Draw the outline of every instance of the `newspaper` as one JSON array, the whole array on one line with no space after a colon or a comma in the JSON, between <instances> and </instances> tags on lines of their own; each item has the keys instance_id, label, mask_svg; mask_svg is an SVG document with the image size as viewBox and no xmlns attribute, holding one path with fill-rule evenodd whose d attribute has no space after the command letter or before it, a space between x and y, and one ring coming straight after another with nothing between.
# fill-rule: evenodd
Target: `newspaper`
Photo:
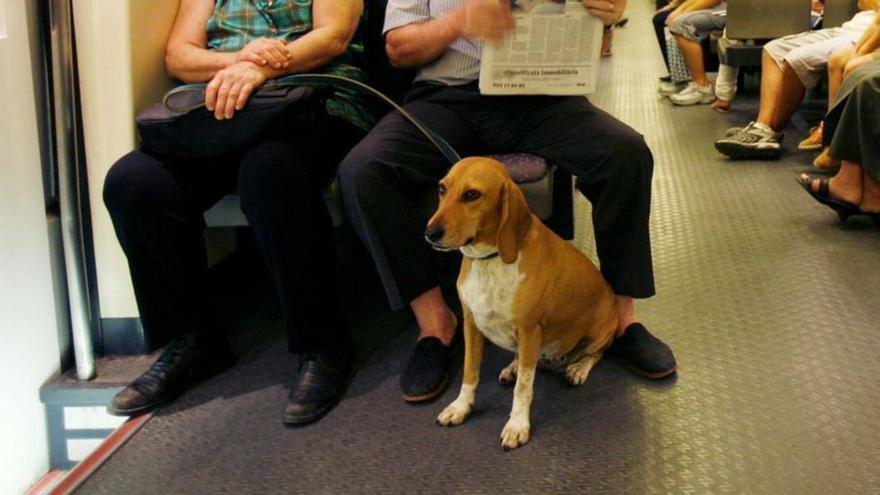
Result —
<instances>
[{"instance_id":1,"label":"newspaper","mask_svg":"<svg viewBox=\"0 0 880 495\"><path fill-rule=\"evenodd\" d=\"M579 0L510 0L515 21L515 30L499 42L483 44L479 88L482 94L493 95L518 95L535 94L558 95L584 95L593 93L595 89L603 28L602 22L588 13Z\"/></svg>"}]
</instances>

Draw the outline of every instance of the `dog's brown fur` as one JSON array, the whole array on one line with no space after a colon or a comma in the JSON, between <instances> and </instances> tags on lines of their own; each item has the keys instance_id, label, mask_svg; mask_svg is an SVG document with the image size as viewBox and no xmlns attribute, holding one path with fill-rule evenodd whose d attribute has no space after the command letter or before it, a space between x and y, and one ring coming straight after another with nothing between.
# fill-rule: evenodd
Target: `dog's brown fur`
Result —
<instances>
[{"instance_id":1,"label":"dog's brown fur","mask_svg":"<svg viewBox=\"0 0 880 495\"><path fill-rule=\"evenodd\" d=\"M465 255L457 283L464 310L465 361L462 389L458 398L439 415L438 422L444 425L456 425L462 423L472 409L485 339L512 343L517 356L498 378L505 383L517 379L511 416L502 433L502 444L505 449L515 448L528 442L530 428L529 415L534 374L540 359L561 364L572 384L581 384L613 340L618 323L615 295L593 263L585 256L542 224L529 210L523 195L502 164L489 158L473 157L458 162L441 182L441 197L438 209L428 224L428 229L442 227L445 235L433 244L439 249L460 249ZM502 279L515 281L512 295L497 293L497 300L510 301L509 307L471 308L468 301L497 306L497 301L476 297L475 292L502 292L504 287L494 287ZM510 335L499 337L498 329L479 328L476 320L485 322L511 322ZM469 276L480 277L479 281L469 280Z\"/></svg>"}]
</instances>

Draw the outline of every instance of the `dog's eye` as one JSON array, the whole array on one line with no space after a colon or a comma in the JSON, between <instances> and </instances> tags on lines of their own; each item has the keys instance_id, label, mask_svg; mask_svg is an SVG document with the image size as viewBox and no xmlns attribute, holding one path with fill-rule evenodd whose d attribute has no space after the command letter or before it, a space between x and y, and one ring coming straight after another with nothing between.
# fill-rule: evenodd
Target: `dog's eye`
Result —
<instances>
[{"instance_id":1,"label":"dog's eye","mask_svg":"<svg viewBox=\"0 0 880 495\"><path fill-rule=\"evenodd\" d=\"M446 194L447 190L445 185L441 184L439 184L438 187L438 191L440 196L442 196Z\"/></svg>"},{"instance_id":2,"label":"dog's eye","mask_svg":"<svg viewBox=\"0 0 880 495\"><path fill-rule=\"evenodd\" d=\"M478 190L471 189L464 192L462 196L462 200L467 202L474 201L480 198L481 194Z\"/></svg>"}]
</instances>

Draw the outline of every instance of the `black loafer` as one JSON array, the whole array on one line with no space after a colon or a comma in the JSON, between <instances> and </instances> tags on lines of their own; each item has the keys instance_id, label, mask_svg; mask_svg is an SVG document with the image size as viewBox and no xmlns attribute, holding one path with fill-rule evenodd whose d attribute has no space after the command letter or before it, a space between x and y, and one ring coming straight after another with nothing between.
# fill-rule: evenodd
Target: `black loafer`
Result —
<instances>
[{"instance_id":1,"label":"black loafer","mask_svg":"<svg viewBox=\"0 0 880 495\"><path fill-rule=\"evenodd\" d=\"M650 333L645 326L640 323L633 323L627 327L624 334L615 340L609 350L609 354L624 359L637 374L648 378L657 379L667 377L675 372L677 366L673 353L669 347Z\"/></svg>"},{"instance_id":2,"label":"black loafer","mask_svg":"<svg viewBox=\"0 0 880 495\"><path fill-rule=\"evenodd\" d=\"M109 414L119 416L132 416L145 413L174 398L193 384L217 374L231 365L234 359L227 343L223 341L200 342L190 335L175 338L167 345L158 359L147 371L114 396L107 408Z\"/></svg>"},{"instance_id":3,"label":"black loafer","mask_svg":"<svg viewBox=\"0 0 880 495\"><path fill-rule=\"evenodd\" d=\"M349 351L331 353L309 353L301 355L300 369L297 378L291 386L288 396L288 402L282 415L282 422L289 425L303 425L317 421L329 412L342 398L347 390L353 369L353 353Z\"/></svg>"},{"instance_id":4,"label":"black loafer","mask_svg":"<svg viewBox=\"0 0 880 495\"><path fill-rule=\"evenodd\" d=\"M444 346L438 337L427 337L419 340L412 354L400 379L400 383L403 393L403 397L406 402L415 403L429 401L433 399L443 392L448 385L450 378L450 370L452 358L461 346L462 339L461 331L457 329L452 341L449 346Z\"/></svg>"}]
</instances>

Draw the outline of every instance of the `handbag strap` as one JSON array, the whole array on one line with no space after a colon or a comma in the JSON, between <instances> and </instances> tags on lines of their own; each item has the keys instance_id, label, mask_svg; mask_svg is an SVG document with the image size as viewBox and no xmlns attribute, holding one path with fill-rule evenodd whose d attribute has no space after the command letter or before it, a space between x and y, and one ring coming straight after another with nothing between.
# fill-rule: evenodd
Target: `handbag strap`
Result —
<instances>
[{"instance_id":1,"label":"handbag strap","mask_svg":"<svg viewBox=\"0 0 880 495\"><path fill-rule=\"evenodd\" d=\"M426 126L421 121L390 98L378 90L362 82L342 76L327 74L309 74L291 75L269 81L260 88L274 89L304 85L336 86L366 93L379 98L392 107L420 131L442 154L452 165L461 160L460 156L449 143ZM164 97L162 103L165 108L176 113L185 113L205 106L203 98L199 103L186 107L174 107L168 101L176 95L191 92L203 93L208 85L204 84L188 84L170 90Z\"/></svg>"}]
</instances>

